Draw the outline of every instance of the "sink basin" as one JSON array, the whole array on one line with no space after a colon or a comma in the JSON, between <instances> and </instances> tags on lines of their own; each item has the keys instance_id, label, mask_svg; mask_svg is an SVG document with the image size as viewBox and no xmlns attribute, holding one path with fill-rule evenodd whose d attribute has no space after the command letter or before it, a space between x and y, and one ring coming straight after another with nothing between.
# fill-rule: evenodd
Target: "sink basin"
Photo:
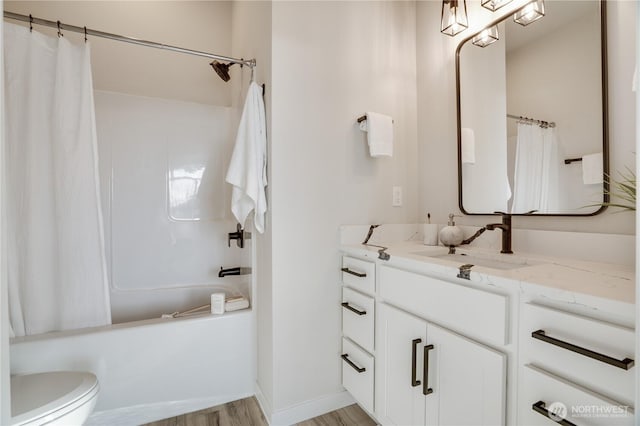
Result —
<instances>
[{"instance_id":1,"label":"sink basin","mask_svg":"<svg viewBox=\"0 0 640 426\"><path fill-rule=\"evenodd\" d=\"M539 264L539 262L533 262L528 259L516 257L512 257L511 255L495 255L500 256L499 260L494 257L482 254L459 252L453 254L443 253L435 254L432 252L416 252L412 254L428 257L447 260L461 264L467 264L494 269L504 270L508 270L521 268Z\"/></svg>"}]
</instances>

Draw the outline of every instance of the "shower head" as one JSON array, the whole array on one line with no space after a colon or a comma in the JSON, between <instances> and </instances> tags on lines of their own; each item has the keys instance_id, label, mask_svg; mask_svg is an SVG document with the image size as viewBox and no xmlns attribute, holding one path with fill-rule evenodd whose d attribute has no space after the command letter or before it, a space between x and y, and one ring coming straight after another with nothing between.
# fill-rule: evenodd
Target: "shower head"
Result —
<instances>
[{"instance_id":1,"label":"shower head","mask_svg":"<svg viewBox=\"0 0 640 426\"><path fill-rule=\"evenodd\" d=\"M227 64L219 62L216 60L212 61L214 62L209 63L218 75L223 81L228 82L230 79L229 70L230 66L234 65L234 63L229 63Z\"/></svg>"}]
</instances>

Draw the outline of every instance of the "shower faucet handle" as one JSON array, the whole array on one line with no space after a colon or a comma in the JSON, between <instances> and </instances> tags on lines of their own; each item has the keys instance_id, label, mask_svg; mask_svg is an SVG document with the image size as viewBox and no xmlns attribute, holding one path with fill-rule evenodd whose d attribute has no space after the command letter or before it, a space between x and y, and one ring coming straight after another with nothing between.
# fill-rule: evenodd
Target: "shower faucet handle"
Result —
<instances>
[{"instance_id":1,"label":"shower faucet handle","mask_svg":"<svg viewBox=\"0 0 640 426\"><path fill-rule=\"evenodd\" d=\"M251 233L244 231L241 224L239 222L236 227L236 232L232 232L228 233L228 246L231 247L231 240L236 240L236 245L240 248L244 248L245 240L251 238Z\"/></svg>"}]
</instances>

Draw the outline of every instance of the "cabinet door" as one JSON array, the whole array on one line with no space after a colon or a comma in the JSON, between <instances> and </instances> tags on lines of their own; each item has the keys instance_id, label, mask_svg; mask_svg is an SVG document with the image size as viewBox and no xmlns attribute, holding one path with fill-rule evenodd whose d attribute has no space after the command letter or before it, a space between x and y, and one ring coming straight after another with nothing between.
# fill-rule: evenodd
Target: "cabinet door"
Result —
<instances>
[{"instance_id":1,"label":"cabinet door","mask_svg":"<svg viewBox=\"0 0 640 426\"><path fill-rule=\"evenodd\" d=\"M424 425L425 419L425 397L422 393L422 355L425 344L427 326L425 321L384 304L378 304L376 331L377 348L376 353L376 415L382 424L405 426L416 425Z\"/></svg>"},{"instance_id":2,"label":"cabinet door","mask_svg":"<svg viewBox=\"0 0 640 426\"><path fill-rule=\"evenodd\" d=\"M426 397L426 416L428 425L472 425L476 426L487 425L505 425L506 379L506 355L471 340L429 323L427 328L428 344L433 345L433 349L426 354L429 358L428 385L434 392Z\"/></svg>"}]
</instances>

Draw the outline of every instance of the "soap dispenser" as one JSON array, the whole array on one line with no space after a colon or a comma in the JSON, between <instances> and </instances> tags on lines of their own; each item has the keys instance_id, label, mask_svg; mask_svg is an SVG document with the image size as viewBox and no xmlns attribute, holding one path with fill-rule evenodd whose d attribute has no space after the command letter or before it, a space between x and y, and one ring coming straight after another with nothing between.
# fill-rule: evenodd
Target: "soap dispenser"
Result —
<instances>
[{"instance_id":1,"label":"soap dispenser","mask_svg":"<svg viewBox=\"0 0 640 426\"><path fill-rule=\"evenodd\" d=\"M464 240L464 236L463 232L460 228L455 225L454 219L454 215L452 212L449 216L448 226L441 229L439 233L439 237L440 241L443 245L451 247L460 245L460 243Z\"/></svg>"}]
</instances>

